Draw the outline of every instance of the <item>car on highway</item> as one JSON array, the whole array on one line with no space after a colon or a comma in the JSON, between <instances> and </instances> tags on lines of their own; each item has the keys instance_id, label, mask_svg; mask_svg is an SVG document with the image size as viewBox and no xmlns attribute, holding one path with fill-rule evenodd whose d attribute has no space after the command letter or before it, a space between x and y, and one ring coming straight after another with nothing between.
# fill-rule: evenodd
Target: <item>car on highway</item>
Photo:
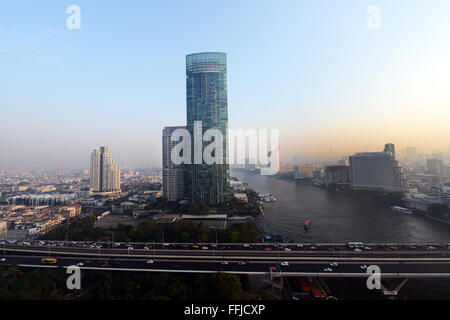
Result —
<instances>
[{"instance_id":1,"label":"car on highway","mask_svg":"<svg viewBox=\"0 0 450 320\"><path fill-rule=\"evenodd\" d=\"M226 261L222 261L221 264L224 265L228 265L228 262Z\"/></svg>"},{"instance_id":2,"label":"car on highway","mask_svg":"<svg viewBox=\"0 0 450 320\"><path fill-rule=\"evenodd\" d=\"M7 260L5 258L1 258L0 261L1 262L5 262Z\"/></svg>"},{"instance_id":3,"label":"car on highway","mask_svg":"<svg viewBox=\"0 0 450 320\"><path fill-rule=\"evenodd\" d=\"M296 247L299 248L303 248L303 244L297 244Z\"/></svg>"},{"instance_id":4,"label":"car on highway","mask_svg":"<svg viewBox=\"0 0 450 320\"><path fill-rule=\"evenodd\" d=\"M289 263L287 262L281 262L280 265L283 266L289 266Z\"/></svg>"},{"instance_id":5,"label":"car on highway","mask_svg":"<svg viewBox=\"0 0 450 320\"><path fill-rule=\"evenodd\" d=\"M331 262L328 264L332 267L337 267L338 265L339 264L335 262Z\"/></svg>"},{"instance_id":6,"label":"car on highway","mask_svg":"<svg viewBox=\"0 0 450 320\"><path fill-rule=\"evenodd\" d=\"M334 271L330 268L324 268L323 271L327 272L331 272Z\"/></svg>"},{"instance_id":7,"label":"car on highway","mask_svg":"<svg viewBox=\"0 0 450 320\"><path fill-rule=\"evenodd\" d=\"M292 250L289 248L285 248L286 253L287 252L290 252Z\"/></svg>"},{"instance_id":8,"label":"car on highway","mask_svg":"<svg viewBox=\"0 0 450 320\"><path fill-rule=\"evenodd\" d=\"M148 264L152 264L155 262L152 260L147 260L146 263Z\"/></svg>"},{"instance_id":9,"label":"car on highway","mask_svg":"<svg viewBox=\"0 0 450 320\"><path fill-rule=\"evenodd\" d=\"M84 263L82 262L78 262L80 263L77 263L78 268L79 267L84 266Z\"/></svg>"},{"instance_id":10,"label":"car on highway","mask_svg":"<svg viewBox=\"0 0 450 320\"><path fill-rule=\"evenodd\" d=\"M142 249L147 250L148 250L150 249L146 246Z\"/></svg>"},{"instance_id":11,"label":"car on highway","mask_svg":"<svg viewBox=\"0 0 450 320\"><path fill-rule=\"evenodd\" d=\"M359 267L363 270L367 270L367 265L362 265Z\"/></svg>"},{"instance_id":12,"label":"car on highway","mask_svg":"<svg viewBox=\"0 0 450 320\"><path fill-rule=\"evenodd\" d=\"M276 270L278 269L274 266L270 266L272 267L269 267L269 271L274 272L278 271Z\"/></svg>"},{"instance_id":13,"label":"car on highway","mask_svg":"<svg viewBox=\"0 0 450 320\"><path fill-rule=\"evenodd\" d=\"M204 250L208 250L208 247L207 246L203 246L202 249Z\"/></svg>"},{"instance_id":14,"label":"car on highway","mask_svg":"<svg viewBox=\"0 0 450 320\"><path fill-rule=\"evenodd\" d=\"M199 248L199 246L197 245L193 245L192 248Z\"/></svg>"},{"instance_id":15,"label":"car on highway","mask_svg":"<svg viewBox=\"0 0 450 320\"><path fill-rule=\"evenodd\" d=\"M244 265L247 264L243 261L240 261L239 260L238 265Z\"/></svg>"},{"instance_id":16,"label":"car on highway","mask_svg":"<svg viewBox=\"0 0 450 320\"><path fill-rule=\"evenodd\" d=\"M266 247L264 250L267 251L271 251L271 248Z\"/></svg>"},{"instance_id":17,"label":"car on highway","mask_svg":"<svg viewBox=\"0 0 450 320\"><path fill-rule=\"evenodd\" d=\"M359 248L355 248L354 251L356 252L360 252L363 251Z\"/></svg>"},{"instance_id":18,"label":"car on highway","mask_svg":"<svg viewBox=\"0 0 450 320\"><path fill-rule=\"evenodd\" d=\"M163 243L163 246L169 246L171 244L167 243Z\"/></svg>"},{"instance_id":19,"label":"car on highway","mask_svg":"<svg viewBox=\"0 0 450 320\"><path fill-rule=\"evenodd\" d=\"M247 248L251 246L249 244L245 244L244 243L243 247Z\"/></svg>"},{"instance_id":20,"label":"car on highway","mask_svg":"<svg viewBox=\"0 0 450 320\"><path fill-rule=\"evenodd\" d=\"M431 246L430 246L426 248L427 251L431 251L437 249L435 247Z\"/></svg>"}]
</instances>

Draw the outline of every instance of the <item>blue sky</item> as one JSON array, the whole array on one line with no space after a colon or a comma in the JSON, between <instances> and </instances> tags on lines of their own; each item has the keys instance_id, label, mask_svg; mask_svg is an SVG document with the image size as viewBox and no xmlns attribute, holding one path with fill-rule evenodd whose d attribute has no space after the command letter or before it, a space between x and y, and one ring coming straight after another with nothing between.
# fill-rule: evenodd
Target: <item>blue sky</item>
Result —
<instances>
[{"instance_id":1,"label":"blue sky","mask_svg":"<svg viewBox=\"0 0 450 320\"><path fill-rule=\"evenodd\" d=\"M90 150L107 144L120 164L125 156L130 166L160 165L161 130L165 126L185 124L185 54L203 51L227 52L228 72L229 125L233 128L281 128L281 159L287 161L295 154L306 157L316 154L343 154L349 152L378 149L387 141L402 147L414 145L427 152L447 148L450 132L447 123L450 118L448 84L450 45L449 1L380 1L351 0L341 1L217 1L213 0L169 1L20 1L0 0L0 111L2 122L0 130L0 168L87 168ZM68 30L66 8L73 3L81 8L81 30ZM374 4L381 8L381 30L367 29L367 7Z\"/></svg>"}]
</instances>

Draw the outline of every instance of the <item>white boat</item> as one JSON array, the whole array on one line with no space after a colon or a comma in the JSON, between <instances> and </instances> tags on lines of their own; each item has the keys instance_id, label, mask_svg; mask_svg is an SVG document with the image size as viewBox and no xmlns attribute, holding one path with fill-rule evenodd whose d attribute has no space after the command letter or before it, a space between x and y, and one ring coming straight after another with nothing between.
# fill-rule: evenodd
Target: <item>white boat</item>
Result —
<instances>
[{"instance_id":1,"label":"white boat","mask_svg":"<svg viewBox=\"0 0 450 320\"><path fill-rule=\"evenodd\" d=\"M393 206L392 205L391 210L397 212L404 214L411 214L413 213L412 210L405 208L397 206Z\"/></svg>"}]
</instances>

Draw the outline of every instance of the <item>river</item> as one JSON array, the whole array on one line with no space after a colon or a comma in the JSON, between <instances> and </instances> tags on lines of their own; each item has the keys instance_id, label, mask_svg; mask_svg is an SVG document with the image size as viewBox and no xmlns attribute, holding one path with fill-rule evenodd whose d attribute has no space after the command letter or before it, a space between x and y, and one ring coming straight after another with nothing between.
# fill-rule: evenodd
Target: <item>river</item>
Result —
<instances>
[{"instance_id":1,"label":"river","mask_svg":"<svg viewBox=\"0 0 450 320\"><path fill-rule=\"evenodd\" d=\"M264 222L266 231L283 236L285 240L291 240L299 242L344 242L353 241L385 243L435 242L444 243L450 242L450 225L431 220L425 217L416 215L404 215L360 200L356 200L338 192L327 191L312 185L302 185L290 180L283 180L268 176L264 176L244 170L233 169L230 174L242 181L247 182L250 188L259 193L270 193L277 197L277 202L264 203ZM303 224L306 219L311 219L311 229L306 232L303 228Z\"/></svg>"}]
</instances>

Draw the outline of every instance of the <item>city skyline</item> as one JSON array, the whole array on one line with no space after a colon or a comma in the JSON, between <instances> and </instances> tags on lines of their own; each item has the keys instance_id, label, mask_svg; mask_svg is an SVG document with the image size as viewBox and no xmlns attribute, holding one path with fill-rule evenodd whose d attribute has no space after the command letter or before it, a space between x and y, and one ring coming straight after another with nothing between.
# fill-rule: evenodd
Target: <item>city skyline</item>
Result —
<instances>
[{"instance_id":1,"label":"city skyline","mask_svg":"<svg viewBox=\"0 0 450 320\"><path fill-rule=\"evenodd\" d=\"M32 169L89 168L85 155L98 145L107 145L115 150L116 160L126 157L128 167L161 167L161 127L186 123L184 56L190 52L213 51L226 52L229 64L229 128L280 128L280 162L287 163L295 156L299 159L312 159L316 155L329 158L361 152L377 150L388 141L395 144L398 152L415 145L420 153L447 153L450 129L446 123L450 116L446 77L450 67L446 58L450 52L450 41L440 35L450 28L446 14L450 4L444 1L433 2L433 6L419 1L379 1L382 23L380 30L372 30L366 27L368 1L339 4L328 1L313 3L283 2L283 6L272 2L244 3L232 2L219 8L206 2L171 4L136 3L126 7L119 4L78 2L82 15L81 30L67 30L67 3L40 4L40 16L27 11L23 4L0 4L0 56L4 76L0 80L3 89L0 110L6 122L0 127L0 147L5 151L0 158L1 169ZM209 19L196 19L182 14L188 5L192 12Z\"/></svg>"}]
</instances>

